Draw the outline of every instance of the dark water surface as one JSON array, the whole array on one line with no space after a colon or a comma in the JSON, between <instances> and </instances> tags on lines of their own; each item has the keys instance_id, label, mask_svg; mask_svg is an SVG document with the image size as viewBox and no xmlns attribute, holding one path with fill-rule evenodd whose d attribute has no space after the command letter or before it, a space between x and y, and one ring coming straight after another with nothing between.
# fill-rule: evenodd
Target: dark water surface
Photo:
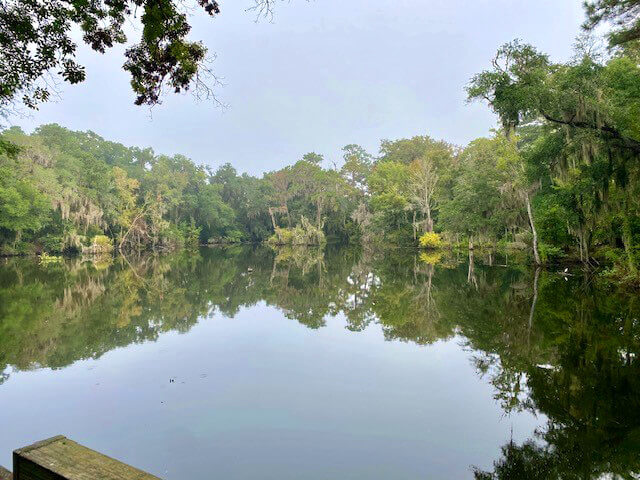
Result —
<instances>
[{"instance_id":1,"label":"dark water surface","mask_svg":"<svg viewBox=\"0 0 640 480\"><path fill-rule=\"evenodd\" d=\"M589 478L630 478L640 470L640 349L639 300L635 294L602 290L581 274L566 279L554 272L536 272L526 267L487 266L488 259L476 258L475 263L401 250L372 254L349 248L327 248L326 252L242 247L112 260L71 260L43 267L29 259L5 259L0 262L0 464L11 466L11 450L59 433L166 479L339 479Z\"/></svg>"}]
</instances>

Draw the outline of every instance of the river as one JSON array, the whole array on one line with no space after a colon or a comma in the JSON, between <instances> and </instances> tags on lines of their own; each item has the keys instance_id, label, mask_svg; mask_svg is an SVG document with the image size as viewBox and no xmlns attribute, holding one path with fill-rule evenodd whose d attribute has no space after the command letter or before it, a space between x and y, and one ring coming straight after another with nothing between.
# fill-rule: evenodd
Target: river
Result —
<instances>
[{"instance_id":1,"label":"river","mask_svg":"<svg viewBox=\"0 0 640 480\"><path fill-rule=\"evenodd\" d=\"M634 293L612 290L577 270L570 276L509 264L508 260L477 253L470 266L468 257L402 250L372 253L358 248L329 246L324 250L273 249L245 246L156 255L75 259L42 265L30 257L0 260L0 464L11 468L11 450L59 434L169 480L198 479L328 479L601 478L606 474L627 476L640 472L640 299Z\"/></svg>"}]
</instances>

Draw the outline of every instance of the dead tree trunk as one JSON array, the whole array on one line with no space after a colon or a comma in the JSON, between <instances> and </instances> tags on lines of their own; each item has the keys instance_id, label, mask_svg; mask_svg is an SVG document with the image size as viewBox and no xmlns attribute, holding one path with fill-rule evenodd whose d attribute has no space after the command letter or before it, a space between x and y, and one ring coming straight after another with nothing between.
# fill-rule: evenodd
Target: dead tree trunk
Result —
<instances>
[{"instance_id":1,"label":"dead tree trunk","mask_svg":"<svg viewBox=\"0 0 640 480\"><path fill-rule=\"evenodd\" d=\"M528 216L531 229L533 237L533 248L534 260L536 265L541 265L541 262L538 250L538 243L537 230L536 230L532 211L530 199L528 194L525 194L525 198Z\"/></svg>"},{"instance_id":2,"label":"dead tree trunk","mask_svg":"<svg viewBox=\"0 0 640 480\"><path fill-rule=\"evenodd\" d=\"M413 219L412 223L413 235L414 242L417 238L417 232L416 217L416 213L417 212L413 211Z\"/></svg>"},{"instance_id":3,"label":"dead tree trunk","mask_svg":"<svg viewBox=\"0 0 640 480\"><path fill-rule=\"evenodd\" d=\"M270 206L268 210L268 211L270 215L272 223L275 232L276 227L275 216L274 218L273 210Z\"/></svg>"},{"instance_id":4,"label":"dead tree trunk","mask_svg":"<svg viewBox=\"0 0 640 480\"><path fill-rule=\"evenodd\" d=\"M426 213L426 218L427 216L426 223L426 231L430 233L434 232L433 231L433 221L431 212L431 208L429 204L427 204Z\"/></svg>"},{"instance_id":5,"label":"dead tree trunk","mask_svg":"<svg viewBox=\"0 0 640 480\"><path fill-rule=\"evenodd\" d=\"M475 275L475 271L474 252L473 248L469 248L468 271L468 277L467 281L474 286L477 291L478 285L477 279Z\"/></svg>"}]
</instances>

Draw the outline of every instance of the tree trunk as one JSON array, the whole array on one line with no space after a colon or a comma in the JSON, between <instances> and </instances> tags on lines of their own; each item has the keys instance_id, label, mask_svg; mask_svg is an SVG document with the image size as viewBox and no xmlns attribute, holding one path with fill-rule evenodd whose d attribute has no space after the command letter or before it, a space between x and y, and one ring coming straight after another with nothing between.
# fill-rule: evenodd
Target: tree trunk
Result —
<instances>
[{"instance_id":1,"label":"tree trunk","mask_svg":"<svg viewBox=\"0 0 640 480\"><path fill-rule=\"evenodd\" d=\"M537 233L534 222L530 199L528 194L525 194L526 206L531 229L533 237L533 248L534 260L536 265L541 265L540 257L538 250L538 240Z\"/></svg>"},{"instance_id":2,"label":"tree trunk","mask_svg":"<svg viewBox=\"0 0 640 480\"><path fill-rule=\"evenodd\" d=\"M431 208L429 204L427 204L426 212L427 220L427 229L426 227L427 232L432 233L433 231L433 221L431 213Z\"/></svg>"},{"instance_id":3,"label":"tree trunk","mask_svg":"<svg viewBox=\"0 0 640 480\"><path fill-rule=\"evenodd\" d=\"M270 215L274 231L275 231L276 227L275 216L274 218L273 210L270 206L268 210L268 211Z\"/></svg>"},{"instance_id":4,"label":"tree trunk","mask_svg":"<svg viewBox=\"0 0 640 480\"><path fill-rule=\"evenodd\" d=\"M287 202L285 200L284 206L286 210L287 216L288 228L291 228L291 220L290 213L289 211Z\"/></svg>"},{"instance_id":5,"label":"tree trunk","mask_svg":"<svg viewBox=\"0 0 640 480\"><path fill-rule=\"evenodd\" d=\"M467 281L474 286L477 291L478 288L477 279L475 275L475 271L474 254L473 248L469 248L468 269L468 277Z\"/></svg>"},{"instance_id":6,"label":"tree trunk","mask_svg":"<svg viewBox=\"0 0 640 480\"><path fill-rule=\"evenodd\" d=\"M146 209L146 204L139 213L134 219L131 224L130 227L122 238L119 244L118 250L122 253L122 249L125 241L128 236L136 224L139 218L144 214Z\"/></svg>"},{"instance_id":7,"label":"tree trunk","mask_svg":"<svg viewBox=\"0 0 640 480\"><path fill-rule=\"evenodd\" d=\"M16 232L16 234L14 240L14 244L13 246L14 250L16 249L18 244L21 240L22 234L22 230L20 229L19 228Z\"/></svg>"},{"instance_id":8,"label":"tree trunk","mask_svg":"<svg viewBox=\"0 0 640 480\"><path fill-rule=\"evenodd\" d=\"M321 221L322 217L322 212L323 208L321 199L320 201L319 199L317 202L317 213L316 211L317 216L316 220L317 226L318 229L322 229Z\"/></svg>"},{"instance_id":9,"label":"tree trunk","mask_svg":"<svg viewBox=\"0 0 640 480\"><path fill-rule=\"evenodd\" d=\"M413 212L413 222L412 220L413 238L415 242L417 238L416 215L416 213L414 210Z\"/></svg>"}]
</instances>

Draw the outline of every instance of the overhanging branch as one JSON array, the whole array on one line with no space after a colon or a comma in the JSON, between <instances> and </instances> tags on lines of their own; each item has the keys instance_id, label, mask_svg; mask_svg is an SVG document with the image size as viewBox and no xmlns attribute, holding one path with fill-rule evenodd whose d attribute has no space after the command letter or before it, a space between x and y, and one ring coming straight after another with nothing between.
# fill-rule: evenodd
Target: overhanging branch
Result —
<instances>
[{"instance_id":1,"label":"overhanging branch","mask_svg":"<svg viewBox=\"0 0 640 480\"><path fill-rule=\"evenodd\" d=\"M568 121L552 117L543 111L541 111L542 116L548 121L553 123L570 126L574 128L592 130L606 135L613 139L619 140L622 144L623 147L631 150L640 155L640 142L629 137L623 136L616 128L606 125L599 126L583 121L576 121L572 119Z\"/></svg>"}]
</instances>

